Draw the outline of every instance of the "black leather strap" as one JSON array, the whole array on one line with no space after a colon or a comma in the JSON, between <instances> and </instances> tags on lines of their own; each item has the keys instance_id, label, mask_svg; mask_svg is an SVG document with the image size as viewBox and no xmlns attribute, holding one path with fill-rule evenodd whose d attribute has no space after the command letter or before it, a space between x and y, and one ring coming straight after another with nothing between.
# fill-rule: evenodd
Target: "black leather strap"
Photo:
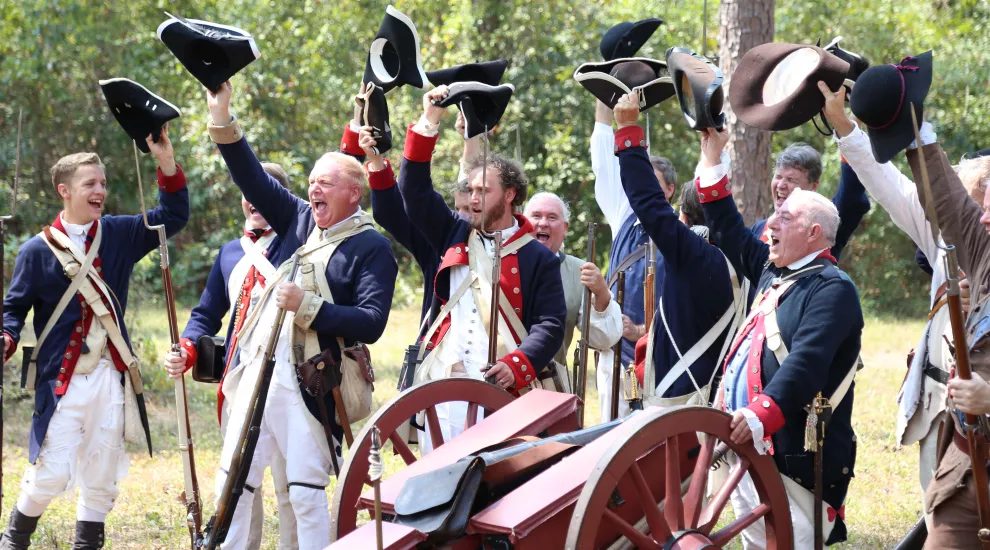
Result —
<instances>
[{"instance_id":1,"label":"black leather strap","mask_svg":"<svg viewBox=\"0 0 990 550\"><path fill-rule=\"evenodd\" d=\"M298 486L320 491L325 491L327 486L322 486L314 484L310 484L301 482L289 482L286 486L290 488L293 486Z\"/></svg>"},{"instance_id":2,"label":"black leather strap","mask_svg":"<svg viewBox=\"0 0 990 550\"><path fill-rule=\"evenodd\" d=\"M949 373L942 369L928 362L924 369L924 374L933 380L943 385L947 385L949 378Z\"/></svg>"},{"instance_id":3,"label":"black leather strap","mask_svg":"<svg viewBox=\"0 0 990 550\"><path fill-rule=\"evenodd\" d=\"M618 281L618 273L625 271L637 261L645 257L648 249L648 244L645 243L640 245L631 253L624 258L613 271L612 274L607 282L607 286L610 288Z\"/></svg>"}]
</instances>

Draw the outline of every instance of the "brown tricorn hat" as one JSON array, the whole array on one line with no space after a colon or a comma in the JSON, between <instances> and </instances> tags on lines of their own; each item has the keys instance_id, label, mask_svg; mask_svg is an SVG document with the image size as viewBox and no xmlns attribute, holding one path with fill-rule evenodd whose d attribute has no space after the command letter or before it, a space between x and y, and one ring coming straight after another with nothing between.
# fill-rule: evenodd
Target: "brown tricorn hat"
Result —
<instances>
[{"instance_id":1,"label":"brown tricorn hat","mask_svg":"<svg viewBox=\"0 0 990 550\"><path fill-rule=\"evenodd\" d=\"M837 91L843 84L849 69L848 63L817 46L799 44L769 43L752 48L744 55L733 73L729 88L729 99L734 113L747 125L770 131L788 130L799 126L811 120L823 109L825 100L817 85L818 81L824 81L830 90Z\"/></svg>"}]
</instances>

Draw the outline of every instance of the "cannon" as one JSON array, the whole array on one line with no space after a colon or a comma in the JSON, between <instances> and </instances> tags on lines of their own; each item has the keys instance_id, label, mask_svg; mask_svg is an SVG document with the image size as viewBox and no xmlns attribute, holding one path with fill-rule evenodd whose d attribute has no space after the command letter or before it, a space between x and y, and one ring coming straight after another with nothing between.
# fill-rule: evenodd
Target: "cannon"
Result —
<instances>
[{"instance_id":1,"label":"cannon","mask_svg":"<svg viewBox=\"0 0 990 550\"><path fill-rule=\"evenodd\" d=\"M512 457L524 456L542 441L559 442L554 436L577 430L577 397L535 389L516 400L498 388L478 381L461 379L435 381L402 393L384 407L365 425L344 465L333 498L335 518L331 530L331 550L377 548L375 521L358 526L358 511L373 510L373 492L366 488L371 427L376 424L408 466L380 482L384 548L392 550L439 547L456 549L515 550L557 548L597 550L628 548L683 549L722 548L737 540L743 529L757 521L765 521L769 549L790 550L793 545L788 503L783 483L771 457L758 454L752 445L736 446L729 441L729 414L705 407L651 407L589 437L578 431L566 440L582 442L518 477L504 480L497 465ZM411 525L395 507L405 488L455 465L481 459L494 474L484 482L504 490L477 491L465 526L449 539L439 540ZM449 441L434 441L434 451L418 459L394 430L406 419L422 410L431 424L429 409L448 401L467 401L473 410L486 410L486 416ZM732 490L748 475L765 504L746 516L731 519L723 517ZM718 488L709 488L709 471L728 450L734 453L726 480Z\"/></svg>"}]
</instances>

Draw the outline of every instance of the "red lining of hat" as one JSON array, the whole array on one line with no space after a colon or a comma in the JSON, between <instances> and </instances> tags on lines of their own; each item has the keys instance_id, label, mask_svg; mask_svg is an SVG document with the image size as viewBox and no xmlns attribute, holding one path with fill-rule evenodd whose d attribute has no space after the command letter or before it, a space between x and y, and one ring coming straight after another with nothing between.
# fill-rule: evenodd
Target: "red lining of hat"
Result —
<instances>
[{"instance_id":1,"label":"red lining of hat","mask_svg":"<svg viewBox=\"0 0 990 550\"><path fill-rule=\"evenodd\" d=\"M867 124L867 128L874 130L882 130L887 128L897 121L901 112L906 94L906 84L903 73L905 71L916 72L921 68L918 66L908 66L903 64L910 60L916 60L917 58L913 56L907 56L901 60L899 65L889 64L896 69L901 81L901 91L898 105L891 119L885 124L878 126L871 126Z\"/></svg>"}]
</instances>

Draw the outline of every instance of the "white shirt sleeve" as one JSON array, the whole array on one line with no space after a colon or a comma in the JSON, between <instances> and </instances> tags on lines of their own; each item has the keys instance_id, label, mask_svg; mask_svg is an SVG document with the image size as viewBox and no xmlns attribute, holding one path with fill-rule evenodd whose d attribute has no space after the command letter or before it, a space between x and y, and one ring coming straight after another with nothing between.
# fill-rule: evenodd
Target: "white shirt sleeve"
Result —
<instances>
[{"instance_id":1,"label":"white shirt sleeve","mask_svg":"<svg viewBox=\"0 0 990 550\"><path fill-rule=\"evenodd\" d=\"M439 132L439 124L435 127L427 120L424 113L412 128L413 131L425 137L435 137Z\"/></svg>"},{"instance_id":2,"label":"white shirt sleeve","mask_svg":"<svg viewBox=\"0 0 990 550\"><path fill-rule=\"evenodd\" d=\"M903 174L890 162L882 164L876 162L868 135L857 126L846 138L834 138L847 162L853 169L872 198L886 210L895 224L911 238L930 260L934 261L938 255L938 249L929 223L919 200L915 183Z\"/></svg>"},{"instance_id":3,"label":"white shirt sleeve","mask_svg":"<svg viewBox=\"0 0 990 550\"><path fill-rule=\"evenodd\" d=\"M611 126L596 121L591 138L590 147L590 153L593 173L595 174L595 198L611 229L613 240L616 238L619 230L628 217L634 215L621 183L619 162L614 150L614 133Z\"/></svg>"},{"instance_id":4,"label":"white shirt sleeve","mask_svg":"<svg viewBox=\"0 0 990 550\"><path fill-rule=\"evenodd\" d=\"M745 407L737 409L742 412L752 433L754 446L760 455L767 455L770 446L769 442L764 441L764 426L753 411Z\"/></svg>"},{"instance_id":5,"label":"white shirt sleeve","mask_svg":"<svg viewBox=\"0 0 990 550\"><path fill-rule=\"evenodd\" d=\"M590 347L600 351L609 349L618 342L622 334L622 317L621 310L613 298L609 303L605 311L599 312L592 305L589 326L589 343ZM578 327L583 326L583 302L578 314Z\"/></svg>"}]
</instances>

